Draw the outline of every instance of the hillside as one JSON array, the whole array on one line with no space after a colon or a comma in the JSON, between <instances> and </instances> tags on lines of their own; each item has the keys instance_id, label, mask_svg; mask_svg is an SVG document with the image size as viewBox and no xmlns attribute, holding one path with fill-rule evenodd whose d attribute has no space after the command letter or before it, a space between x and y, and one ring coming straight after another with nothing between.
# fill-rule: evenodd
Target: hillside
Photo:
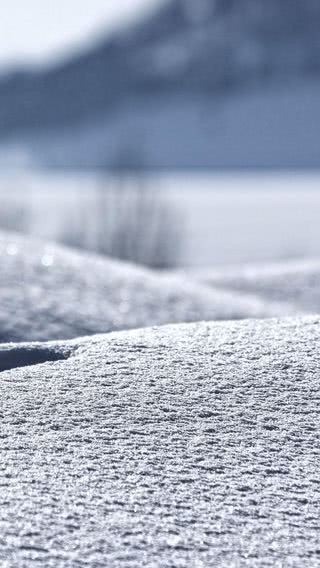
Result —
<instances>
[{"instance_id":1,"label":"hillside","mask_svg":"<svg viewBox=\"0 0 320 568\"><path fill-rule=\"evenodd\" d=\"M16 73L0 81L0 140L23 143L43 160L56 165L81 164L82 158L72 142L69 149L70 155L61 149L59 158L51 156L50 151L59 155L59 140L66 136L69 141L77 130L81 130L83 146L92 149L93 157L87 160L89 166L110 166L124 146L134 147L137 136L140 147L154 145L156 155L146 159L148 165L166 166L166 158L158 159L158 146L172 135L170 129L161 133L160 141L154 140L151 119L154 113L172 123L172 115L186 100L190 102L188 113L206 112L209 103L211 117L226 95L237 101L237 91L246 92L271 86L279 87L288 85L291 93L296 84L306 83L320 76L319 40L320 6L315 0L269 0L245 0L241 3L231 0L205 0L195 3L185 0L173 0L165 3L157 11L143 21L94 46L90 50L52 68ZM104 139L107 128L100 130L90 139L86 132L102 122L112 126L116 141L110 147L108 139L103 153L97 141ZM138 128L132 125L128 139L122 133L121 117L129 115L129 122L140 117ZM206 160L195 159L195 165L224 165L222 158L214 159L214 149ZM188 151L183 148L172 165L192 165ZM191 122L188 136L196 140L201 136L195 125ZM246 164L246 159L231 155L229 159L231 165ZM46 151L41 158L42 138L38 147L39 135L49 140ZM265 149L258 161L275 161ZM298 138L303 126L297 124L293 134ZM318 104L310 110L317 117L320 113ZM139 107L146 109L147 116L141 119ZM247 133L244 124L240 124L241 136ZM286 165L287 159L285 155L278 160ZM317 147L317 141L311 139L310 146ZM303 99L299 99L296 108L303 105ZM272 131L269 137L276 139L276 132ZM214 130L209 133L208 149L212 135ZM175 131L179 130L179 116ZM253 138L253 146L260 141ZM176 147L181 143L177 137ZM317 162L318 156L310 161Z\"/></svg>"}]
</instances>

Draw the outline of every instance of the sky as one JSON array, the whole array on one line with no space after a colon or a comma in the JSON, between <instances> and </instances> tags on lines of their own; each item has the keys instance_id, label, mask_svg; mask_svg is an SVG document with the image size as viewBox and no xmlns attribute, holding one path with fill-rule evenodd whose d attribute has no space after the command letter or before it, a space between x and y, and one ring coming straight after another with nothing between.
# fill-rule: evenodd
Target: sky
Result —
<instances>
[{"instance_id":1,"label":"sky","mask_svg":"<svg viewBox=\"0 0 320 568\"><path fill-rule=\"evenodd\" d=\"M162 0L7 0L1 3L0 30L0 68L18 64L49 61L60 57L68 50L74 50L85 41L90 42L98 33L109 30L131 18L138 17L144 11L151 9Z\"/></svg>"}]
</instances>

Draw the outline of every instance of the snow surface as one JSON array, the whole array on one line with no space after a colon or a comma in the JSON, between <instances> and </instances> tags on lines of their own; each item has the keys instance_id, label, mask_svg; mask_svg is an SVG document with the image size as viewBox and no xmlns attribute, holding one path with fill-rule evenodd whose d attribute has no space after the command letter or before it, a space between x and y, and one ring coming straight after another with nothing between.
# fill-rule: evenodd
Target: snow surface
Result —
<instances>
[{"instance_id":1,"label":"snow surface","mask_svg":"<svg viewBox=\"0 0 320 568\"><path fill-rule=\"evenodd\" d=\"M15 365L20 356L42 364L2 372L0 383L1 399L0 538L0 562L7 567L130 567L150 566L162 568L181 567L318 567L320 563L319 500L319 364L320 320L318 316L298 319L191 324L117 333L63 343L1 346L0 360ZM48 363L43 362L44 349L48 354Z\"/></svg>"},{"instance_id":2,"label":"snow surface","mask_svg":"<svg viewBox=\"0 0 320 568\"><path fill-rule=\"evenodd\" d=\"M262 299L290 304L292 310L308 313L320 313L320 262L317 258L297 261L286 261L274 263L245 265L245 266L224 268L223 270L200 270L192 273L195 278L203 283L216 287L221 287L225 290L255 294Z\"/></svg>"},{"instance_id":3,"label":"snow surface","mask_svg":"<svg viewBox=\"0 0 320 568\"><path fill-rule=\"evenodd\" d=\"M224 319L238 319L250 317L263 317L288 313L288 309L279 304L257 299L254 295L227 292L197 283L190 283L182 276L166 276L128 264L80 252L7 233L0 233L0 259L1 263L0 282L0 342L63 339L103 332L168 323Z\"/></svg>"}]
</instances>

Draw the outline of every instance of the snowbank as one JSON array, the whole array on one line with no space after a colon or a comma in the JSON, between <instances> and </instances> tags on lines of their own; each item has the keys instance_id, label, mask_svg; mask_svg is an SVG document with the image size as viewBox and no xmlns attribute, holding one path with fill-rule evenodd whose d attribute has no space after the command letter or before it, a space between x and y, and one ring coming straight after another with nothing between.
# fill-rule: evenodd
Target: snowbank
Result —
<instances>
[{"instance_id":1,"label":"snowbank","mask_svg":"<svg viewBox=\"0 0 320 568\"><path fill-rule=\"evenodd\" d=\"M97 333L169 323L205 320L230 319L276 315L283 313L283 307L257 299L253 296L227 292L194 283L187 283L186 278L175 276L163 276L135 266L79 252L6 233L0 233L0 260L1 264L0 281L0 342L62 339Z\"/></svg>"},{"instance_id":2,"label":"snowbank","mask_svg":"<svg viewBox=\"0 0 320 568\"><path fill-rule=\"evenodd\" d=\"M286 261L274 263L251 265L220 270L200 270L192 274L195 279L203 283L231 291L248 293L257 295L262 300L287 303L295 312L320 313L320 261L316 259L298 261Z\"/></svg>"},{"instance_id":3,"label":"snowbank","mask_svg":"<svg viewBox=\"0 0 320 568\"><path fill-rule=\"evenodd\" d=\"M222 567L315 566L319 565L319 376L320 319L312 317L304 319L252 321L209 324L193 324L118 333L59 344L14 345L1 347L0 362L12 352L13 365L28 352L42 364L2 372L0 382L2 409L1 434L1 532L0 561L7 566L47 567L86 566L132 567L143 566L218 566ZM48 353L48 363L42 362L45 348Z\"/></svg>"}]
</instances>

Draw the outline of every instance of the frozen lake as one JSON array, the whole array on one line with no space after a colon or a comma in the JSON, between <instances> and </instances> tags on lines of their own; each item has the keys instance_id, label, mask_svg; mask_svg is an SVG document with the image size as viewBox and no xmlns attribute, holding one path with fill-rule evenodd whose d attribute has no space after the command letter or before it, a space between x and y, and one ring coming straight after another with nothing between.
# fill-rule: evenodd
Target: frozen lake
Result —
<instances>
[{"instance_id":1,"label":"frozen lake","mask_svg":"<svg viewBox=\"0 0 320 568\"><path fill-rule=\"evenodd\" d=\"M320 256L320 173L279 173L169 174L152 175L127 182L127 187L141 183L150 191L165 198L168 205L175 213L183 229L183 246L181 252L181 265L215 265L316 256ZM20 215L29 232L47 238L56 238L62 226L72 222L81 224L84 210L94 228L97 195L110 190L121 190L124 181L117 178L103 178L98 174L47 173L21 172L14 174L1 174L0 179L0 198L1 212L0 223L7 228L14 228Z\"/></svg>"}]
</instances>

